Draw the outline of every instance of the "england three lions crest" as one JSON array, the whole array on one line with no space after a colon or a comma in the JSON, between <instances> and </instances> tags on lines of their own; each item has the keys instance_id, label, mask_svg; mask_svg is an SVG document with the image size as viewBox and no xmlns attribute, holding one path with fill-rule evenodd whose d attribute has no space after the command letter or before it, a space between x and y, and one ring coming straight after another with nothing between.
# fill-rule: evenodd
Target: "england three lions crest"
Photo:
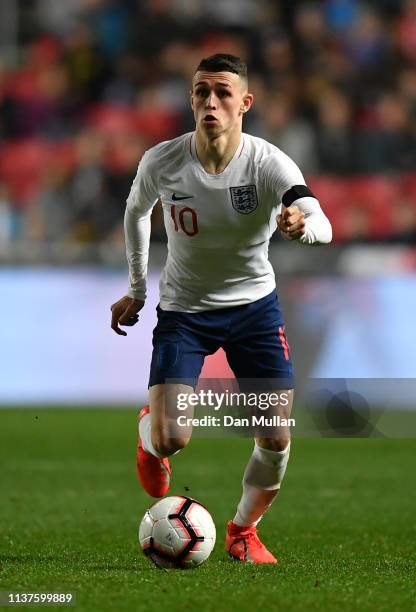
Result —
<instances>
[{"instance_id":1,"label":"england three lions crest","mask_svg":"<svg viewBox=\"0 0 416 612\"><path fill-rule=\"evenodd\" d=\"M236 187L230 187L231 196L233 208L238 212L242 214L248 214L252 212L258 207L258 201L256 187L253 183L253 185L249 185Z\"/></svg>"}]
</instances>

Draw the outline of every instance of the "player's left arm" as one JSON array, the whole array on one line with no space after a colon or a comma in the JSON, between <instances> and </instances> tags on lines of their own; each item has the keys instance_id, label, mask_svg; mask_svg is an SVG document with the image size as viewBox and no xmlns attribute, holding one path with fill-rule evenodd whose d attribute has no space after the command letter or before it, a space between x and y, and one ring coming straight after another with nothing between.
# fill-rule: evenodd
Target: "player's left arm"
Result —
<instances>
[{"instance_id":1,"label":"player's left arm","mask_svg":"<svg viewBox=\"0 0 416 612\"><path fill-rule=\"evenodd\" d=\"M330 243L332 239L332 228L330 222L324 213L317 199L307 186L303 184L291 186L283 195L281 212L277 217L277 225L283 237L288 240L295 240L303 244L312 245L316 245Z\"/></svg>"},{"instance_id":2,"label":"player's left arm","mask_svg":"<svg viewBox=\"0 0 416 612\"><path fill-rule=\"evenodd\" d=\"M306 184L301 171L295 162L280 150L274 149L272 153L261 160L260 170L264 183L271 197L270 201L277 201L280 205L276 219L277 226L285 239L295 241L309 245L316 245L329 243L332 239L332 228L330 222L323 211L318 200ZM275 207L271 214L276 214Z\"/></svg>"}]
</instances>

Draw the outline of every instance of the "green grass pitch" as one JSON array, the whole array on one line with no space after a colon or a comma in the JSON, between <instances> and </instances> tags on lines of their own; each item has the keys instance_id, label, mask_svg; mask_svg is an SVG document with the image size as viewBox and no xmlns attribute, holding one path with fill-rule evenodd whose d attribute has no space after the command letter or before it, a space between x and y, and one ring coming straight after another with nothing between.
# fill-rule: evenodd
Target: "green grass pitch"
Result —
<instances>
[{"instance_id":1,"label":"green grass pitch","mask_svg":"<svg viewBox=\"0 0 416 612\"><path fill-rule=\"evenodd\" d=\"M136 416L133 410L27 410L0 410L0 458L1 480L0 526L0 590L29 591L75 591L77 599L75 610L88 612L132 610L183 611L280 610L375 610L416 610L416 497L415 462L416 440L396 439L295 439L291 459L280 497L259 527L264 542L281 560L277 566L244 566L228 559L223 548L225 523L233 514L239 497L242 472L252 448L250 439L195 439L186 450L173 459L174 475L171 494L187 494L205 503L212 513L217 527L217 543L210 560L198 570L161 572L146 560L137 546L138 523L152 500L140 489L135 473Z\"/></svg>"}]
</instances>

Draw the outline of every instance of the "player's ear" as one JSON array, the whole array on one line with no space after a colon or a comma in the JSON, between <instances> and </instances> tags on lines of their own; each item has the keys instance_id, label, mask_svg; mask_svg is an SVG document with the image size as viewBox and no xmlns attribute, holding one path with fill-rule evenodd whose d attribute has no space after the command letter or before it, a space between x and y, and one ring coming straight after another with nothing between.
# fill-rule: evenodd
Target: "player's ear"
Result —
<instances>
[{"instance_id":1,"label":"player's ear","mask_svg":"<svg viewBox=\"0 0 416 612\"><path fill-rule=\"evenodd\" d=\"M246 93L243 98L241 106L241 111L242 113L246 113L251 107L253 103L254 98L253 94L249 93Z\"/></svg>"},{"instance_id":2,"label":"player's ear","mask_svg":"<svg viewBox=\"0 0 416 612\"><path fill-rule=\"evenodd\" d=\"M192 110L194 110L193 97L193 91L191 90L189 90L190 99L190 103Z\"/></svg>"}]
</instances>

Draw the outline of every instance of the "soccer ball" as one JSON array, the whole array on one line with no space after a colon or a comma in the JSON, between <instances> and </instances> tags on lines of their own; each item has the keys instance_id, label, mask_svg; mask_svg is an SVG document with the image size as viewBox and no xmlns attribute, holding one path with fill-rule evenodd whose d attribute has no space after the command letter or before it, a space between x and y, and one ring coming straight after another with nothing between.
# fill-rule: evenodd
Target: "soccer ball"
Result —
<instances>
[{"instance_id":1,"label":"soccer ball","mask_svg":"<svg viewBox=\"0 0 416 612\"><path fill-rule=\"evenodd\" d=\"M216 531L214 523L210 514L206 508L196 500L187 497L177 496L170 496L158 501L147 510L141 522L139 530L139 543L145 555L159 567L164 568L175 568L190 569L202 564L209 556L214 546L216 537Z\"/></svg>"}]
</instances>

